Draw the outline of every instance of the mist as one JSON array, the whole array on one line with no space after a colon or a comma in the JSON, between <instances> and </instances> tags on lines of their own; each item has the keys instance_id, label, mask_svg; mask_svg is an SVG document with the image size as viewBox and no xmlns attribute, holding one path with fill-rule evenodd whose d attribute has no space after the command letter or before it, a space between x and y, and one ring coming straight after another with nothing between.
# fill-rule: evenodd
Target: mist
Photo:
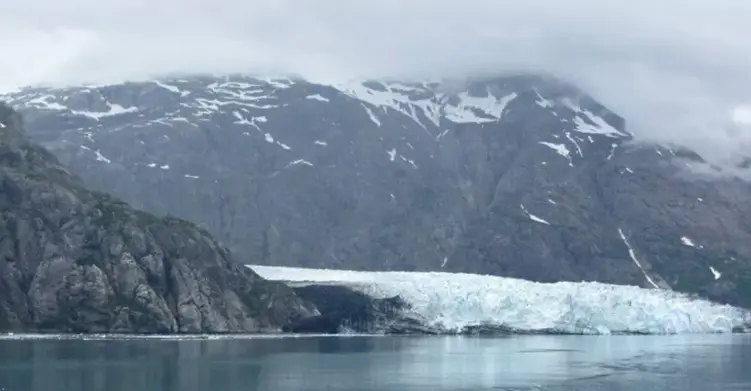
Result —
<instances>
[{"instance_id":1,"label":"mist","mask_svg":"<svg viewBox=\"0 0 751 391\"><path fill-rule=\"evenodd\" d=\"M216 0L66 0L5 1L0 11L0 91L32 84L108 83L179 73L294 73L310 80L329 83L367 77L421 79L523 71L548 72L576 84L626 119L628 128L640 141L672 143L694 149L710 162L721 166L732 165L751 153L751 2L747 0L570 0L564 1L542 0L509 1L501 0L282 0L264 1Z\"/></svg>"}]
</instances>

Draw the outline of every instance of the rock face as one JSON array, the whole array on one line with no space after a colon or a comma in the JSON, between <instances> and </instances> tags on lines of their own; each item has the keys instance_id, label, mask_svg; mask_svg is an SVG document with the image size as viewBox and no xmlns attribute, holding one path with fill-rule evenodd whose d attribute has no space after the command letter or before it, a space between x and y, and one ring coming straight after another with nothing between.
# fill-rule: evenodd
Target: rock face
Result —
<instances>
[{"instance_id":1,"label":"rock face","mask_svg":"<svg viewBox=\"0 0 751 391\"><path fill-rule=\"evenodd\" d=\"M160 332L249 332L279 328L290 320L313 314L287 286L264 280L248 269L231 260L229 254L205 231L188 222L174 218L161 219L133 209L123 202L102 193L89 191L46 150L29 140L23 131L20 116L0 103L0 331L90 332Z\"/></svg>"},{"instance_id":2,"label":"rock face","mask_svg":"<svg viewBox=\"0 0 751 391\"><path fill-rule=\"evenodd\" d=\"M738 180L697 177L689 168L703 165L699 155L670 145L635 144L622 119L576 88L545 77L517 76L458 83L403 83L370 81L331 86L296 80L234 77L204 77L58 89L32 88L5 97L27 116L30 133L94 188L108 191L141 208L159 214L169 214L197 222L237 252L261 264L375 270L435 270L492 274L540 281L591 280L694 292L722 302L751 306L751 186Z\"/></svg>"}]
</instances>

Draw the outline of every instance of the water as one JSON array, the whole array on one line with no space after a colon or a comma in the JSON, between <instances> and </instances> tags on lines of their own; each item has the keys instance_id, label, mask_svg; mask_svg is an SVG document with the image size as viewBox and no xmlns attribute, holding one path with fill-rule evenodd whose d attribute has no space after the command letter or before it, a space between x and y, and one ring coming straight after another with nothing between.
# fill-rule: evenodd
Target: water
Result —
<instances>
[{"instance_id":1,"label":"water","mask_svg":"<svg viewBox=\"0 0 751 391\"><path fill-rule=\"evenodd\" d=\"M185 340L0 340L0 391L157 391L237 391L265 390L282 391L354 391L521 390L696 391L751 390L751 335L691 335L687 336L538 336L503 338L441 337L324 337Z\"/></svg>"}]
</instances>

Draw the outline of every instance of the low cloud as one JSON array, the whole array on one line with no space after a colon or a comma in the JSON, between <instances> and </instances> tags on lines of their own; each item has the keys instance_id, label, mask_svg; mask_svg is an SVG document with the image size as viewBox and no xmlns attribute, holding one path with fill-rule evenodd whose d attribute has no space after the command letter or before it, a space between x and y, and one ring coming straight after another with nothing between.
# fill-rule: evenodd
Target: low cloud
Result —
<instances>
[{"instance_id":1,"label":"low cloud","mask_svg":"<svg viewBox=\"0 0 751 391\"><path fill-rule=\"evenodd\" d=\"M28 0L7 2L0 12L0 89L38 83L110 82L176 72L233 72L296 73L313 80L334 81L362 77L441 77L523 70L550 72L575 83L628 119L629 128L641 140L667 142L688 146L716 164L727 164L751 153L751 125L736 108L751 105L751 2L745 0L567 0L409 0L277 0L269 1L213 0L66 0Z\"/></svg>"}]
</instances>

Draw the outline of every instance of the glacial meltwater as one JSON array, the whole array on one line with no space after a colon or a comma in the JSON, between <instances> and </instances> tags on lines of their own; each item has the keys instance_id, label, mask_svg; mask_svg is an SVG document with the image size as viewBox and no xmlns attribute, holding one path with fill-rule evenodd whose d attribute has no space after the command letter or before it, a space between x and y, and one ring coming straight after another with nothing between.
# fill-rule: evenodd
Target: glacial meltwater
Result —
<instances>
[{"instance_id":1,"label":"glacial meltwater","mask_svg":"<svg viewBox=\"0 0 751 391\"><path fill-rule=\"evenodd\" d=\"M417 337L395 336L278 336L163 338L134 338L99 336L80 338L40 336L3 336L0 340L0 390L5 391L266 391L327 391L550 390L573 391L599 390L618 391L696 391L751 390L751 335L733 334L650 336L518 336L493 338L450 336Z\"/></svg>"}]
</instances>

